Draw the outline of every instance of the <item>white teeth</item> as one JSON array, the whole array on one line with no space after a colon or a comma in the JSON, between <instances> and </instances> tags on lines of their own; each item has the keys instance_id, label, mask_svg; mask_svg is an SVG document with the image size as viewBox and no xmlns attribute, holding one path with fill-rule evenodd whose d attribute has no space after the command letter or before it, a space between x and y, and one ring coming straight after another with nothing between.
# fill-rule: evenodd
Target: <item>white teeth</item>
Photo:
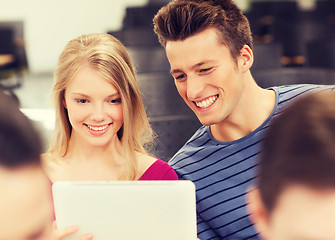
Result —
<instances>
[{"instance_id":1,"label":"white teeth","mask_svg":"<svg viewBox=\"0 0 335 240\"><path fill-rule=\"evenodd\" d=\"M99 126L93 126L87 125L90 129L96 131L100 131L104 130L108 127L108 123L107 125L101 126L97 127Z\"/></svg>"},{"instance_id":2,"label":"white teeth","mask_svg":"<svg viewBox=\"0 0 335 240\"><path fill-rule=\"evenodd\" d=\"M198 107L202 108L206 108L210 106L215 102L218 97L219 96L214 96L210 97L207 99L200 102L195 102Z\"/></svg>"}]
</instances>

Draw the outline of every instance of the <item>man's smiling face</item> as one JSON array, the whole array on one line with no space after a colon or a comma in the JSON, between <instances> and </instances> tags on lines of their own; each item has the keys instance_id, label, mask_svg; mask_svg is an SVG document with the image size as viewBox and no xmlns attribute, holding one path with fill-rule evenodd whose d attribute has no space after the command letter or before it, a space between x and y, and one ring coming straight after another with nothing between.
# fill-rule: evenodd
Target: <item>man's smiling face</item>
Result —
<instances>
[{"instance_id":1,"label":"man's smiling face","mask_svg":"<svg viewBox=\"0 0 335 240\"><path fill-rule=\"evenodd\" d=\"M180 95L197 116L200 122L205 125L218 124L225 120L233 111L239 103L243 90L242 71L239 67L239 56L236 62L232 57L228 47L219 42L217 30L214 28L209 28L184 40L172 41L168 41L166 45L166 52L171 68L171 73L174 77L176 86Z\"/></svg>"}]
</instances>

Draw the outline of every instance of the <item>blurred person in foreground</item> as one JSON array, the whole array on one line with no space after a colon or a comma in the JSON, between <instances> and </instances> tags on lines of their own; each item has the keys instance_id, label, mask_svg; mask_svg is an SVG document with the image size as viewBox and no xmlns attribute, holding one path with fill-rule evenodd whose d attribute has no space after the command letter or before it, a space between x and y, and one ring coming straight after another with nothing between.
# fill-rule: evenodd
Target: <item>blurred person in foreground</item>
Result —
<instances>
[{"instance_id":1,"label":"blurred person in foreground","mask_svg":"<svg viewBox=\"0 0 335 240\"><path fill-rule=\"evenodd\" d=\"M40 165L40 156L42 149L42 144L38 133L34 128L32 122L19 110L18 101L13 95L2 89L0 91L0 191L1 195L0 200L0 240L43 240L50 239L50 232L52 220L51 195L49 182Z\"/></svg>"},{"instance_id":2,"label":"blurred person in foreground","mask_svg":"<svg viewBox=\"0 0 335 240\"><path fill-rule=\"evenodd\" d=\"M335 111L335 91L312 94L300 99L294 103L274 121L264 141L264 147L258 172L258 177L256 186L248 192L249 211L257 229L262 237L267 240L330 240L335 239Z\"/></svg>"}]
</instances>

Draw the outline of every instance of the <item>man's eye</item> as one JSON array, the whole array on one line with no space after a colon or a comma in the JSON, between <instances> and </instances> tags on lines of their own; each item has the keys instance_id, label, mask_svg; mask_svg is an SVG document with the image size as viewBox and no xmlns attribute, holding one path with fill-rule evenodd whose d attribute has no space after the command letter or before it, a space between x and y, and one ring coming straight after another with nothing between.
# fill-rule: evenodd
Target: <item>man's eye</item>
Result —
<instances>
[{"instance_id":1,"label":"man's eye","mask_svg":"<svg viewBox=\"0 0 335 240\"><path fill-rule=\"evenodd\" d=\"M121 103L121 98L116 98L118 99L114 99L110 100L110 103L114 103L112 104L117 103Z\"/></svg>"},{"instance_id":2,"label":"man's eye","mask_svg":"<svg viewBox=\"0 0 335 240\"><path fill-rule=\"evenodd\" d=\"M87 103L87 100L85 99L76 99L76 102L79 103Z\"/></svg>"},{"instance_id":3,"label":"man's eye","mask_svg":"<svg viewBox=\"0 0 335 240\"><path fill-rule=\"evenodd\" d=\"M213 68L211 67L209 68L201 69L200 72L207 72L211 70Z\"/></svg>"},{"instance_id":4,"label":"man's eye","mask_svg":"<svg viewBox=\"0 0 335 240\"><path fill-rule=\"evenodd\" d=\"M184 74L182 74L175 77L176 80L181 80L187 76Z\"/></svg>"}]
</instances>

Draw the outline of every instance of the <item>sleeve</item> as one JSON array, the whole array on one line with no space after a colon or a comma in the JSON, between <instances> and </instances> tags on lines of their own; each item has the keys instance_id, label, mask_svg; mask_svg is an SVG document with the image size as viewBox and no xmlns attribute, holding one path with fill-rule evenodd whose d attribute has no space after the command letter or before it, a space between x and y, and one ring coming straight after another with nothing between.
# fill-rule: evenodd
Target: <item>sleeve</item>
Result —
<instances>
[{"instance_id":1,"label":"sleeve","mask_svg":"<svg viewBox=\"0 0 335 240\"><path fill-rule=\"evenodd\" d=\"M176 173L172 167L166 162L162 161L164 160L157 159L147 170L138 180L178 180L178 177Z\"/></svg>"},{"instance_id":2,"label":"sleeve","mask_svg":"<svg viewBox=\"0 0 335 240\"><path fill-rule=\"evenodd\" d=\"M161 179L159 180L179 180L177 175L173 168L166 162L162 160L158 159L157 158L157 162L159 165L159 171L157 172L161 172Z\"/></svg>"},{"instance_id":3,"label":"sleeve","mask_svg":"<svg viewBox=\"0 0 335 240\"><path fill-rule=\"evenodd\" d=\"M168 165L169 168L165 175L163 176L162 180L179 180L177 175L173 168L172 167Z\"/></svg>"}]
</instances>

